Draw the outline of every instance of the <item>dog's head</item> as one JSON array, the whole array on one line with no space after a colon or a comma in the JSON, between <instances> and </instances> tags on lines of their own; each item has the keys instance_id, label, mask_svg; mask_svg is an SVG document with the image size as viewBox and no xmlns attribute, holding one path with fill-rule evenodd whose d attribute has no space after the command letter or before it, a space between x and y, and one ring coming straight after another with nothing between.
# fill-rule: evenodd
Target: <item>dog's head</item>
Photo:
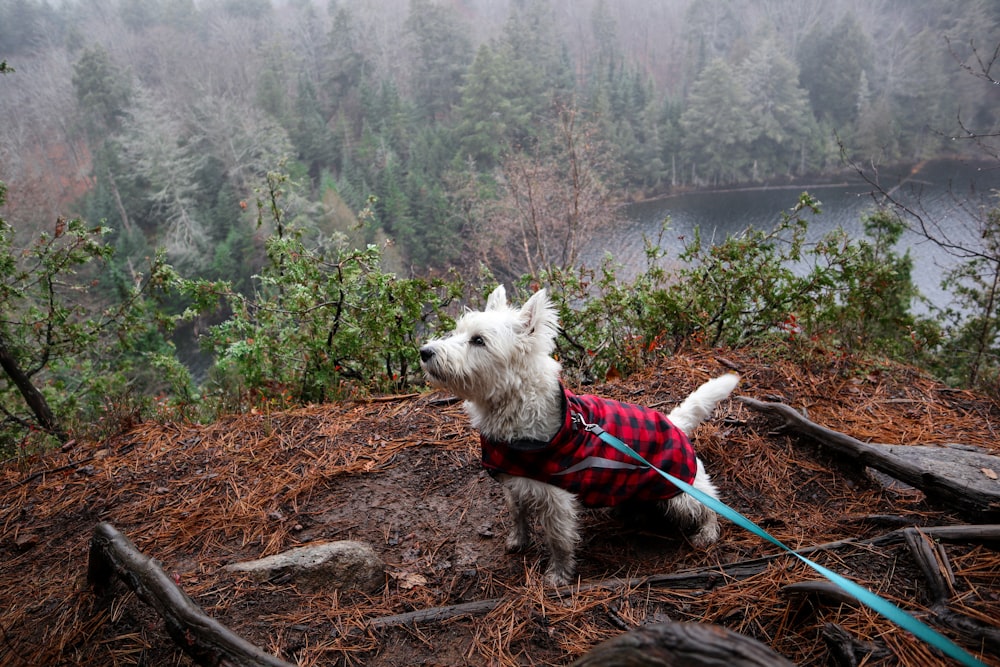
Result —
<instances>
[{"instance_id":1,"label":"dog's head","mask_svg":"<svg viewBox=\"0 0 1000 667\"><path fill-rule=\"evenodd\" d=\"M557 381L560 365L551 357L558 329L558 319L544 289L538 291L519 309L508 305L504 286L499 286L489 295L485 311L467 311L457 322L454 330L446 337L429 341L420 349L421 365L429 381L434 385L450 390L460 397L476 403L486 403L532 384L550 384Z\"/></svg>"}]
</instances>

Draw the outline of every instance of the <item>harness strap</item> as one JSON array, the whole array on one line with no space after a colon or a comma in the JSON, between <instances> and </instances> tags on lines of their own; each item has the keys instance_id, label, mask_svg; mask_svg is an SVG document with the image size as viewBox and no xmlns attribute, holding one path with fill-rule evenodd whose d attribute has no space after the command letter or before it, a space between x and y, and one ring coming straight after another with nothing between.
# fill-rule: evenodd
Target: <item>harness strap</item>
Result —
<instances>
[{"instance_id":1,"label":"harness strap","mask_svg":"<svg viewBox=\"0 0 1000 667\"><path fill-rule=\"evenodd\" d=\"M985 664L964 650L949 639L895 605L856 583L803 556L784 544L728 505L652 465L625 443L596 424L588 424L579 413L573 413L574 424L593 434L619 451L652 468L668 481L723 517L788 552L854 597L861 603L967 667L985 667Z\"/></svg>"}]
</instances>

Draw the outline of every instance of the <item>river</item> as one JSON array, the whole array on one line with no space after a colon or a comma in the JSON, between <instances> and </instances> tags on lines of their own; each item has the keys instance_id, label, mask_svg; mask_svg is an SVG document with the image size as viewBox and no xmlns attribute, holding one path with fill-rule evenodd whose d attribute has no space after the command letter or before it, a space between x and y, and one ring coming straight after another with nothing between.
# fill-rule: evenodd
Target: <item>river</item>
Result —
<instances>
[{"instance_id":1,"label":"river","mask_svg":"<svg viewBox=\"0 0 1000 667\"><path fill-rule=\"evenodd\" d=\"M699 229L704 241L719 240L748 228L771 229L780 219L782 211L789 211L796 203L804 190L821 202L821 215L808 215L810 240L840 227L853 236L862 236L862 217L875 209L873 187L858 175L854 174L838 183L828 184L805 183L791 186L740 188L686 193L629 205L625 211L625 224L615 230L606 230L595 235L585 254L584 261L591 266L608 252L622 265L621 276L628 279L645 268L644 238L657 240L665 218L671 221L661 240L669 257L677 257L686 238L690 239L695 228ZM984 218L982 207L999 205L994 193L1000 188L1000 165L958 160L939 160L919 164L900 173L880 173L878 182L897 199L948 234L966 241L978 238L977 223ZM898 248L909 250L915 261L913 277L919 291L935 305L942 307L949 305L949 295L939 286L945 272L959 261L935 244L911 232L906 232ZM917 312L926 310L918 305Z\"/></svg>"}]
</instances>

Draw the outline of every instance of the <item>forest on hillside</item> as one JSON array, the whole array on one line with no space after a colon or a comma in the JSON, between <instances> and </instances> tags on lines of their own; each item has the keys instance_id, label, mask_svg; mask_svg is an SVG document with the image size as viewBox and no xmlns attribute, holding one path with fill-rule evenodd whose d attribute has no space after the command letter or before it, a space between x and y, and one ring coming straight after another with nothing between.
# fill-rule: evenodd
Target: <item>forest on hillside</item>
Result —
<instances>
[{"instance_id":1,"label":"forest on hillside","mask_svg":"<svg viewBox=\"0 0 1000 667\"><path fill-rule=\"evenodd\" d=\"M183 275L226 280L245 290L263 261L258 201L266 201L269 171L291 176L281 199L286 221L316 240L336 238L353 245L393 242L385 260L406 276L482 260L500 274L517 275L548 264L572 265L574 238L557 238L557 248L524 253L509 242L528 214L546 235L616 224L616 202L682 188L794 178L838 169L845 158L881 164L922 160L967 149L969 144L950 140L971 128L994 133L1000 123L1000 91L962 73L962 66L991 51L1000 28L1000 5L991 0L855 2L851 0L387 0L312 2L308 0L0 0L0 57L12 71L0 78L0 178L9 188L4 216L25 239L65 214L110 226L118 263L128 266L162 247Z\"/></svg>"},{"instance_id":2,"label":"forest on hillside","mask_svg":"<svg viewBox=\"0 0 1000 667\"><path fill-rule=\"evenodd\" d=\"M478 306L486 290L502 282L521 295L549 287L561 322L557 353L568 378L583 383L635 371L686 346L762 346L803 360L815 355L905 360L949 383L1000 393L1000 210L991 194L980 193L967 243L918 211L884 206L863 217L860 234L836 229L814 240L806 232L821 203L805 191L771 229L752 229L708 242L695 230L679 250L648 239L645 271L621 279L614 257L586 267L580 259L588 241L625 223L622 203L680 191L834 176L847 165L879 169L971 154L1000 165L999 5L993 0L937 1L765 0L0 0L0 457L81 437L104 438L146 418L212 420L216 415L321 403L373 392L405 392L423 386L417 352L420 342L449 328L462 305ZM961 260L941 277L953 305L917 316L914 257L895 246L908 227Z\"/></svg>"}]
</instances>

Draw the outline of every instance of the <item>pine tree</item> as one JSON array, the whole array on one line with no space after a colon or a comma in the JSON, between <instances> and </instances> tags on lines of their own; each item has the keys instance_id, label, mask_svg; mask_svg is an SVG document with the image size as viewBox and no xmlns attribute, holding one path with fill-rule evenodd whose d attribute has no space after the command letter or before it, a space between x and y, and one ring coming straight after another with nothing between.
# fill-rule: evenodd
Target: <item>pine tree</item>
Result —
<instances>
[{"instance_id":1,"label":"pine tree","mask_svg":"<svg viewBox=\"0 0 1000 667\"><path fill-rule=\"evenodd\" d=\"M822 24L817 24L805 41L800 51L799 61L801 85L809 92L811 105L818 118L830 121L835 128L847 129L854 120L857 112L856 103L862 72L872 72L873 50L872 43L854 14L847 14L828 32L824 31Z\"/></svg>"},{"instance_id":2,"label":"pine tree","mask_svg":"<svg viewBox=\"0 0 1000 667\"><path fill-rule=\"evenodd\" d=\"M85 50L74 66L73 83L84 128L93 146L99 145L105 138L119 130L128 113L133 93L129 77L112 63L107 51L99 46Z\"/></svg>"},{"instance_id":3,"label":"pine tree","mask_svg":"<svg viewBox=\"0 0 1000 667\"><path fill-rule=\"evenodd\" d=\"M862 73L862 77L857 104L858 114L856 125L851 135L852 152L856 156L862 157L867 161L872 158L876 163L886 160L894 160L899 158L899 150L897 134L893 125L893 117L888 95L882 93L872 100L873 94L869 86L866 73Z\"/></svg>"},{"instance_id":4,"label":"pine tree","mask_svg":"<svg viewBox=\"0 0 1000 667\"><path fill-rule=\"evenodd\" d=\"M414 56L411 60L412 74L410 78L415 106L422 116L431 120L445 120L460 98L462 80L472 60L473 54L471 43L466 35L468 28L460 24L455 12L449 7L426 0L411 0L406 29Z\"/></svg>"},{"instance_id":5,"label":"pine tree","mask_svg":"<svg viewBox=\"0 0 1000 667\"><path fill-rule=\"evenodd\" d=\"M762 40L739 68L739 76L747 90L749 106L745 109L756 136L753 140L752 151L755 168L755 177L773 174L792 174L799 170L801 154L816 129L807 93L799 86L799 73L796 65L783 55L772 38Z\"/></svg>"},{"instance_id":6,"label":"pine tree","mask_svg":"<svg viewBox=\"0 0 1000 667\"><path fill-rule=\"evenodd\" d=\"M478 50L462 91L462 98L456 113L458 120L455 131L459 146L459 159L464 162L467 158L473 160L479 169L487 169L496 165L509 138L509 128L512 123L521 123L525 119L516 116L513 102L509 96L508 73L504 71L501 57L492 44L483 44Z\"/></svg>"},{"instance_id":7,"label":"pine tree","mask_svg":"<svg viewBox=\"0 0 1000 667\"><path fill-rule=\"evenodd\" d=\"M291 124L289 136L297 151L299 159L308 166L310 176L315 182L322 170L330 167L336 160L336 143L334 135L324 119L314 87L305 76L300 76L294 108L294 119Z\"/></svg>"},{"instance_id":8,"label":"pine tree","mask_svg":"<svg viewBox=\"0 0 1000 667\"><path fill-rule=\"evenodd\" d=\"M328 37L327 56L320 75L323 82L323 99L325 115L331 117L338 111L346 111L350 113L357 104L359 88L372 67L361 50L359 42L362 32L354 17L348 9L341 7L336 10Z\"/></svg>"},{"instance_id":9,"label":"pine tree","mask_svg":"<svg viewBox=\"0 0 1000 667\"><path fill-rule=\"evenodd\" d=\"M747 179L751 176L752 164L750 145L755 135L747 112L751 98L736 73L724 60L717 59L708 64L694 83L687 101L687 107L679 119L684 134L682 142L687 165L691 170L691 182L729 183Z\"/></svg>"}]
</instances>

